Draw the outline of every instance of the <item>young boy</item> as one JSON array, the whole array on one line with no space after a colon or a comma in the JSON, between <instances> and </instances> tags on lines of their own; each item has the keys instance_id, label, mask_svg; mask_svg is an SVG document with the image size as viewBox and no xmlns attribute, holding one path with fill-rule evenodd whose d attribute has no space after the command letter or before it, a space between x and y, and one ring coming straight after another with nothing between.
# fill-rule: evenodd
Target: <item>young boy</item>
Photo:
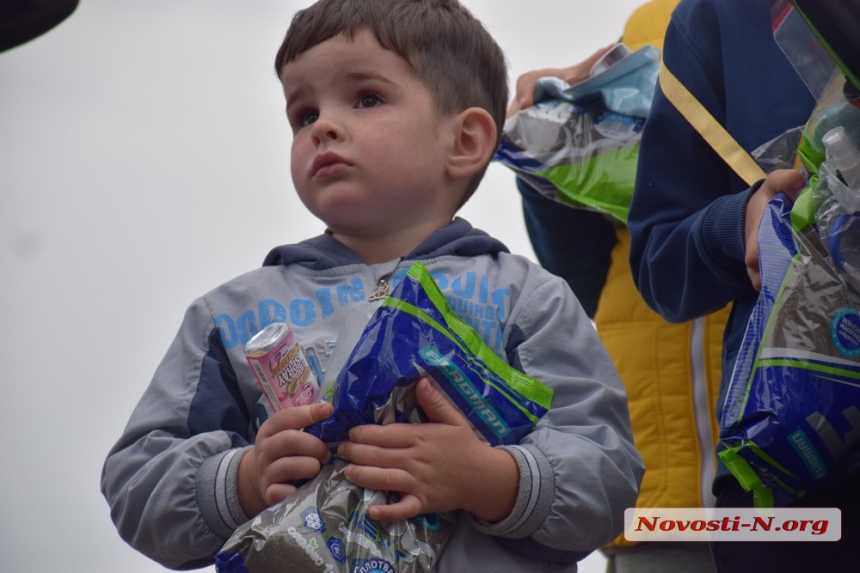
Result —
<instances>
[{"instance_id":1,"label":"young boy","mask_svg":"<svg viewBox=\"0 0 860 573\"><path fill-rule=\"evenodd\" d=\"M102 487L121 535L135 548L171 568L206 566L238 525L295 491L294 482L313 477L330 456L324 444L301 429L330 415L330 405L318 404L265 415L265 400L244 358L243 343L271 322L288 322L311 361L323 368L348 310L372 312L413 261L422 260L454 307L501 357L554 389L552 408L518 446L492 448L478 441L463 417L424 381L417 395L431 422L422 425L358 426L339 450L352 464L346 476L361 487L401 492L400 503L374 508L371 517L380 521L401 520L420 513L460 509L462 516L436 567L436 571L576 571L575 562L622 531L624 509L634 505L643 468L632 442L624 390L588 319L567 285L454 215L477 186L497 144L508 96L504 55L480 23L455 0L322 0L296 15L276 59L293 136L291 167L295 188L306 207L328 226L325 235L272 250L262 268L243 275L195 300L187 312L180 331L104 466Z\"/></svg>"}]
</instances>

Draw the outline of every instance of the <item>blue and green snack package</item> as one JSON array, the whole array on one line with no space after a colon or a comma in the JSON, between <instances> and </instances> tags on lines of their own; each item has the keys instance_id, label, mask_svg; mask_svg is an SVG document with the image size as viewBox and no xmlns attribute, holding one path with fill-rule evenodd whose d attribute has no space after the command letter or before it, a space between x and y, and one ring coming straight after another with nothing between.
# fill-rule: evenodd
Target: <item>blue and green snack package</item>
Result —
<instances>
[{"instance_id":1,"label":"blue and green snack package","mask_svg":"<svg viewBox=\"0 0 860 573\"><path fill-rule=\"evenodd\" d=\"M513 368L486 346L477 332L453 312L424 265L417 261L371 318L335 381L332 417L306 429L334 448L356 424L419 423L425 420L413 392L418 381L426 376L465 416L489 445L514 444L527 434L550 407L552 389ZM286 570L349 573L376 571L404 573L423 573L431 571L456 525L458 512L422 515L399 523L380 524L367 517L368 508L394 500L398 494L365 490L349 482L343 475L344 461L335 457L319 474L282 501L238 528L218 553L216 567L219 573L274 573Z\"/></svg>"},{"instance_id":2,"label":"blue and green snack package","mask_svg":"<svg viewBox=\"0 0 860 573\"><path fill-rule=\"evenodd\" d=\"M856 297L838 271L809 218L798 215L784 196L780 195L771 201L759 232L762 289L746 330L728 390L721 421L721 442L727 448L718 455L745 489L754 493L755 504L760 507L786 506L838 473L839 457L860 438L860 316L854 303ZM793 207L810 204L808 188Z\"/></svg>"},{"instance_id":3,"label":"blue and green snack package","mask_svg":"<svg viewBox=\"0 0 860 573\"><path fill-rule=\"evenodd\" d=\"M501 142L493 160L507 166L544 196L570 207L594 210L607 214L621 223L626 223L633 191L641 136L650 108L659 68L660 51L652 46L645 46L578 84L570 86L558 78L540 78L536 84L534 105L515 114L506 121Z\"/></svg>"},{"instance_id":4,"label":"blue and green snack package","mask_svg":"<svg viewBox=\"0 0 860 573\"><path fill-rule=\"evenodd\" d=\"M334 412L332 417L305 430L330 443L336 443L345 439L350 428L356 425L394 421L420 421L414 408L399 407L397 400L403 396L402 389L409 388L425 374L463 412L477 431L492 445L516 444L549 409L552 392L548 387L510 366L487 346L476 331L453 312L430 274L420 262L416 262L371 319L335 383Z\"/></svg>"}]
</instances>

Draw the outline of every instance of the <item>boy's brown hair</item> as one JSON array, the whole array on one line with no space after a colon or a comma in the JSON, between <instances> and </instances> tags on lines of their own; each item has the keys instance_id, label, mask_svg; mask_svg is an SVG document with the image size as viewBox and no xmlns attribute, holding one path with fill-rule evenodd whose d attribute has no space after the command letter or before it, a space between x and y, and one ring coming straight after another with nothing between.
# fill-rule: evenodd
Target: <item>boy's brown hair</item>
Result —
<instances>
[{"instance_id":1,"label":"boy's brown hair","mask_svg":"<svg viewBox=\"0 0 860 573\"><path fill-rule=\"evenodd\" d=\"M371 31L381 46L394 52L406 60L431 91L439 111L444 114L457 114L470 107L480 107L490 113L496 125L496 146L501 138L508 98L507 67L503 52L484 27L458 0L320 0L308 8L296 13L275 59L275 70L279 77L284 67L304 52L325 41L340 35L351 38L363 28ZM465 203L477 187L487 167L473 177L461 202Z\"/></svg>"}]
</instances>

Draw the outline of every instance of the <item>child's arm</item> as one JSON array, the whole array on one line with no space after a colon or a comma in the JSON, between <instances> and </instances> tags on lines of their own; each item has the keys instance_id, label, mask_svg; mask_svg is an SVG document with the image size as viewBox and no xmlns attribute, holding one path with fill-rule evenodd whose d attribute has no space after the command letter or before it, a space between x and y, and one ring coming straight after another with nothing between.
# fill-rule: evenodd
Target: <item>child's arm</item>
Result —
<instances>
[{"instance_id":1,"label":"child's arm","mask_svg":"<svg viewBox=\"0 0 860 573\"><path fill-rule=\"evenodd\" d=\"M516 505L508 518L497 524L478 524L484 532L500 538L505 547L526 557L540 561L574 561L612 540L622 531L624 509L635 506L644 466L633 444L626 393L615 368L584 311L564 281L533 267L511 312L507 327L511 331L507 344L509 363L552 387L554 392L551 409L518 445L504 448L515 457L520 471L520 489ZM649 345L652 340L636 338L631 344Z\"/></svg>"},{"instance_id":2,"label":"child's arm","mask_svg":"<svg viewBox=\"0 0 860 573\"><path fill-rule=\"evenodd\" d=\"M251 412L205 299L200 298L189 307L177 334L135 409L122 435L107 456L102 473L102 491L111 508L111 516L121 537L134 548L164 566L175 569L198 567L214 562L214 556L235 528L245 520L238 498L236 479L240 460L251 444Z\"/></svg>"},{"instance_id":3,"label":"child's arm","mask_svg":"<svg viewBox=\"0 0 860 573\"><path fill-rule=\"evenodd\" d=\"M189 307L178 333L131 417L122 436L108 454L102 473L102 491L111 508L111 516L121 537L137 550L165 566L174 569L198 568L213 563L215 555L236 528L256 513L260 504L239 498L248 497L249 461L255 461L254 468L266 466L260 473L267 490L280 476L278 463L273 463L281 446L264 446L267 458L262 460L252 444L252 409L261 395L255 379L238 377L207 301L202 297ZM274 416L271 424L263 423L268 435L256 441L275 444L284 436L289 442L296 434L289 429L302 426L302 413L315 419L325 414L315 405L308 410ZM287 444L280 453L291 449L312 457L320 454L320 441L308 447L307 435L297 449ZM239 468L244 465L247 469L241 475L242 487ZM308 475L307 468L296 475Z\"/></svg>"},{"instance_id":4,"label":"child's arm","mask_svg":"<svg viewBox=\"0 0 860 573\"><path fill-rule=\"evenodd\" d=\"M416 387L417 399L430 421L420 424L364 425L351 429L350 441L340 444L339 455L355 464L346 469L346 477L355 484L370 489L396 491L401 494L401 500L395 504L373 507L368 512L371 518L381 521L400 521L419 514L463 509L489 522L499 521L506 517L514 506L519 488L518 469L513 457L503 450L490 447L476 436L465 417L424 379Z\"/></svg>"}]
</instances>

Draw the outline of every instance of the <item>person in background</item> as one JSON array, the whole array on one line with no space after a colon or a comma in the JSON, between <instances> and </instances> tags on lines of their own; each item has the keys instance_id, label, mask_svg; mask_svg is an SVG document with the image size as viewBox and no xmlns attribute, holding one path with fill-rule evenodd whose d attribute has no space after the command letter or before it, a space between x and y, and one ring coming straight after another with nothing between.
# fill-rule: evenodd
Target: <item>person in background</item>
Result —
<instances>
[{"instance_id":1,"label":"person in background","mask_svg":"<svg viewBox=\"0 0 860 573\"><path fill-rule=\"evenodd\" d=\"M528 233L540 264L568 282L595 323L597 331L615 364L627 391L635 443L647 465L636 506L640 507L700 507L714 505L710 489L716 467L715 448L719 431L714 413L720 380L721 336L728 314L728 308L681 324L671 324L649 308L636 290L628 263L629 233L623 225L598 212L561 206L517 178ZM608 560L607 573L711 572L715 570L708 543L633 543L620 536L602 549ZM653 0L638 7L627 20L621 41L634 51L645 45L662 48L664 32L677 0ZM509 116L531 105L535 84L539 77L552 76L573 83L586 78L595 62L613 46L607 46L580 63L566 68L546 68L529 72L518 78L515 97L508 110Z\"/></svg>"},{"instance_id":2,"label":"person in background","mask_svg":"<svg viewBox=\"0 0 860 573\"><path fill-rule=\"evenodd\" d=\"M322 0L295 15L274 63L285 94L287 118L293 133L290 166L295 189L306 208L328 226L325 235L272 250L262 266L208 292L190 306L174 342L104 465L102 487L120 535L138 550L170 568L184 569L207 566L239 525L294 493L298 481L313 478L331 457L325 443L302 429L333 414L331 404L319 403L274 412L257 428L253 414L265 399L244 357L246 339L270 323L288 321L300 346L323 357L335 342L346 315L352 308L371 315L414 261L422 261L447 297L481 313L484 332L499 357L553 389L552 407L518 444L493 448L480 441L460 412L424 379L415 391L429 423L355 426L337 452L350 462L345 477L362 488L400 492L400 502L372 507L367 515L377 522L398 522L419 514L459 510L456 528L434 569L446 573L485 571L508 573L576 571L576 562L623 530L623 510L635 501L644 466L632 442L625 392L615 369L572 291L562 281L455 215L475 191L498 144L508 96L504 54L480 22L456 0Z\"/></svg>"},{"instance_id":3,"label":"person in background","mask_svg":"<svg viewBox=\"0 0 860 573\"><path fill-rule=\"evenodd\" d=\"M795 170L776 170L766 177L748 155L761 145L806 122L816 102L775 41L767 0L680 0L664 37L664 68L641 143L635 190L628 222L631 235L630 261L636 285L649 305L668 320L676 322L694 319L729 304L733 308L724 335L722 395L724 395L760 285L757 242L758 227L769 200L780 192L793 200L805 184L803 176ZM729 573L768 571L811 571L823 566L832 571L854 571L860 561L860 498L856 494L858 455L856 450L846 453L841 473L800 499L797 507L839 507L842 511L842 540L830 543L718 542L711 545L718 571ZM672 101L681 85L725 131L718 142L708 130L698 131ZM753 498L721 464L713 486L719 507L752 507ZM717 152L728 148L739 149L739 153ZM723 401L719 399L717 415L721 414Z\"/></svg>"}]
</instances>

